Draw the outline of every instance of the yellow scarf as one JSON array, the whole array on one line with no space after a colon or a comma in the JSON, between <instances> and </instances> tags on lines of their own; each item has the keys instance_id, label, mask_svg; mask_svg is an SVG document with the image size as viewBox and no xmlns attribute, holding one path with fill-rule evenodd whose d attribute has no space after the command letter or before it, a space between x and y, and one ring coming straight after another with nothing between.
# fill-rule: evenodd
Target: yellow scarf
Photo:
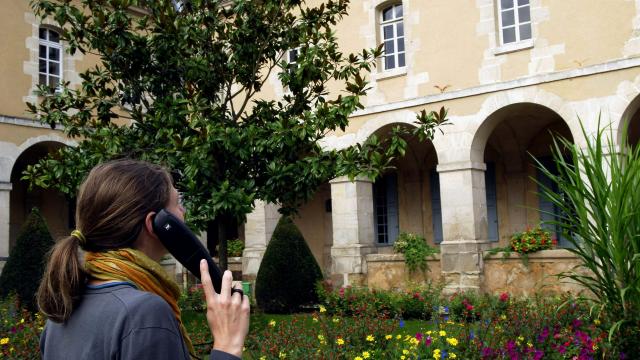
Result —
<instances>
[{"instance_id":1,"label":"yellow scarf","mask_svg":"<svg viewBox=\"0 0 640 360\"><path fill-rule=\"evenodd\" d=\"M170 305L179 324L182 336L192 357L196 358L194 348L181 319L181 312L177 303L180 296L180 290L177 284L169 277L160 264L154 261L140 251L129 248L125 248L103 252L87 252L85 256L85 268L92 278L104 281L129 281L136 285L138 289L156 294L165 300Z\"/></svg>"}]
</instances>

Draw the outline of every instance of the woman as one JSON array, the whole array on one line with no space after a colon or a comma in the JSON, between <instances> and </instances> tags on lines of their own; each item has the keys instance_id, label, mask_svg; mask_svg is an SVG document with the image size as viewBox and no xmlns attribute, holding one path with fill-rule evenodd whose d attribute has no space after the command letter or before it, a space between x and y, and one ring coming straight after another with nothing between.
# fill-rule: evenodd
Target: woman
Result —
<instances>
[{"instance_id":1,"label":"woman","mask_svg":"<svg viewBox=\"0 0 640 360\"><path fill-rule=\"evenodd\" d=\"M163 207L184 221L184 211L167 170L146 162L130 160L117 160L101 164L92 169L79 190L76 211L76 228L70 236L59 241L53 249L37 297L39 308L49 318L41 337L41 352L44 359L188 359L195 356L192 344L182 323L177 302L180 292L178 287L157 263L167 252L152 229L153 215ZM221 294L214 293L206 261L201 261L201 274L207 305L207 320L215 341L210 359L236 359L241 357L244 339L248 331L249 317L248 297L230 291L232 279L230 271L224 272ZM80 261L80 249L84 250L84 261Z\"/></svg>"}]
</instances>

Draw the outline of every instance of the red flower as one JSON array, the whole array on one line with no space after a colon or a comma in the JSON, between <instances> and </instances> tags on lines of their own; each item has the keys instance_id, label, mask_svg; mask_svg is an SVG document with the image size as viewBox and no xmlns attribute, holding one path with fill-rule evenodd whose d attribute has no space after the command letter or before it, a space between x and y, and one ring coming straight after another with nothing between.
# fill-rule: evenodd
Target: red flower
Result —
<instances>
[{"instance_id":1,"label":"red flower","mask_svg":"<svg viewBox=\"0 0 640 360\"><path fill-rule=\"evenodd\" d=\"M504 302L508 301L509 297L509 294L506 292L504 292L500 294L499 300L503 302Z\"/></svg>"}]
</instances>

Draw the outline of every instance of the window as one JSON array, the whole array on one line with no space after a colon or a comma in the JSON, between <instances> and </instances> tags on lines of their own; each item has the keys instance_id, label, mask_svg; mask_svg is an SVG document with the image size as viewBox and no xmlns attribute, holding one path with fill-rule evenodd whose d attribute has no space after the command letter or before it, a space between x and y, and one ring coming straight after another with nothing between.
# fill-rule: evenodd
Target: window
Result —
<instances>
[{"instance_id":1,"label":"window","mask_svg":"<svg viewBox=\"0 0 640 360\"><path fill-rule=\"evenodd\" d=\"M295 48L287 51L286 60L288 64L288 67L289 71L294 71L297 67L297 59L299 55L299 48Z\"/></svg>"},{"instance_id":2,"label":"window","mask_svg":"<svg viewBox=\"0 0 640 360\"><path fill-rule=\"evenodd\" d=\"M532 35L531 25L530 6L529 0L497 0L499 4L499 16L501 45L518 42L525 40L531 39Z\"/></svg>"},{"instance_id":3,"label":"window","mask_svg":"<svg viewBox=\"0 0 640 360\"><path fill-rule=\"evenodd\" d=\"M404 67L405 65L405 50L404 37L403 14L403 5L400 3L385 8L381 13L381 35L384 46L384 51L383 70L389 70Z\"/></svg>"},{"instance_id":4,"label":"window","mask_svg":"<svg viewBox=\"0 0 640 360\"><path fill-rule=\"evenodd\" d=\"M383 176L376 181L373 186L374 208L374 221L376 242L379 244L392 244L397 238L399 233L398 210L397 181L397 174L389 174Z\"/></svg>"},{"instance_id":5,"label":"window","mask_svg":"<svg viewBox=\"0 0 640 360\"><path fill-rule=\"evenodd\" d=\"M60 40L60 36L58 32L45 28L39 28L39 85L46 85L54 89L58 87L62 78L62 46Z\"/></svg>"}]
</instances>

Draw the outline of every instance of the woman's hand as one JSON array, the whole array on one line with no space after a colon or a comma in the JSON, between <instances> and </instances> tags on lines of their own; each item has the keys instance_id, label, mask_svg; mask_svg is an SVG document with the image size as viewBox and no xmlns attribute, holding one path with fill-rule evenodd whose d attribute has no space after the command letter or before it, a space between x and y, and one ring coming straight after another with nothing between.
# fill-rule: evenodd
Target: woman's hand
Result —
<instances>
[{"instance_id":1,"label":"woman's hand","mask_svg":"<svg viewBox=\"0 0 640 360\"><path fill-rule=\"evenodd\" d=\"M222 278L221 293L217 294L214 290L206 261L202 259L200 263L201 278L206 299L207 309L206 317L214 339L214 349L222 351L241 357L245 338L248 332L249 326L249 311L250 309L248 296L237 293L231 293L232 281L232 275L230 271L225 271Z\"/></svg>"}]
</instances>

